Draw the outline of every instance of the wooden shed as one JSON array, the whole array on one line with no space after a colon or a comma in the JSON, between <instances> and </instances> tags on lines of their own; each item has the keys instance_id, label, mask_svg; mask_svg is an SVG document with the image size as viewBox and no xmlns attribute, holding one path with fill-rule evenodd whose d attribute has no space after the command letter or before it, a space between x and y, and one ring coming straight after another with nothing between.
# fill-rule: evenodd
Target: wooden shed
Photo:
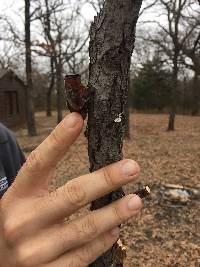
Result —
<instances>
[{"instance_id":1,"label":"wooden shed","mask_svg":"<svg viewBox=\"0 0 200 267\"><path fill-rule=\"evenodd\" d=\"M10 127L14 126L19 125L25 122L26 115L25 108L26 110L25 103L25 85L23 81L11 70L0 70L0 122L1 122Z\"/></svg>"}]
</instances>

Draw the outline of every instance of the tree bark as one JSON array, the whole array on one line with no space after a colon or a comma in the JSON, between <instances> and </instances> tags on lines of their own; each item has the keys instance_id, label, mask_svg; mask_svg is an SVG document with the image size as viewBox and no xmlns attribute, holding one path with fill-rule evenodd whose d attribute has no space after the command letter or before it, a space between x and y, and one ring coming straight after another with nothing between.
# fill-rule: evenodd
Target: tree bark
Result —
<instances>
[{"instance_id":1,"label":"tree bark","mask_svg":"<svg viewBox=\"0 0 200 267\"><path fill-rule=\"evenodd\" d=\"M125 106L125 129L124 138L130 140L130 116L129 103L129 99L128 99ZM128 91L128 95L129 97L130 87L130 75L129 73L129 78Z\"/></svg>"},{"instance_id":2,"label":"tree bark","mask_svg":"<svg viewBox=\"0 0 200 267\"><path fill-rule=\"evenodd\" d=\"M56 82L57 98L57 123L60 123L62 119L62 86L63 88L62 80L63 82L62 75L62 66L59 61L58 63L56 60Z\"/></svg>"},{"instance_id":3,"label":"tree bark","mask_svg":"<svg viewBox=\"0 0 200 267\"><path fill-rule=\"evenodd\" d=\"M47 117L51 117L52 116L52 112L51 107L52 106L51 95L52 91L50 90L49 89L46 95L46 115Z\"/></svg>"},{"instance_id":4,"label":"tree bark","mask_svg":"<svg viewBox=\"0 0 200 267\"><path fill-rule=\"evenodd\" d=\"M46 96L46 107L47 117L50 117L52 114L51 110L52 108L52 100L51 102L52 98L51 100L52 95L52 91L54 86L55 79L54 72L54 59L52 55L50 59L51 71L51 79L50 83Z\"/></svg>"},{"instance_id":5,"label":"tree bark","mask_svg":"<svg viewBox=\"0 0 200 267\"><path fill-rule=\"evenodd\" d=\"M25 93L26 101L26 107L27 121L28 135L33 136L37 135L36 130L35 123L34 110L33 95L33 91L32 72L32 64L31 47L31 43L30 24L30 0L25 0L25 45L26 71L26 80L27 84L26 85L26 95Z\"/></svg>"},{"instance_id":6,"label":"tree bark","mask_svg":"<svg viewBox=\"0 0 200 267\"><path fill-rule=\"evenodd\" d=\"M88 123L87 127L88 147L88 151L90 163L90 172L94 171L107 165L120 160L123 158L122 152L125 118L125 106L127 101L128 91L129 72L132 52L133 52L135 37L135 29L142 0L106 0L103 8L97 16L91 26L90 33L90 44L89 48L90 56L89 79L88 88L91 93L91 97L88 109ZM111 249L93 263L88 266L93 267L120 267L124 265L120 262L114 261L113 254L116 248L116 243ZM91 210L100 208L123 196L124 194L122 188L100 199L93 202L91 206Z\"/></svg>"},{"instance_id":7,"label":"tree bark","mask_svg":"<svg viewBox=\"0 0 200 267\"><path fill-rule=\"evenodd\" d=\"M168 126L167 130L170 131L174 131L175 129L175 123L176 109L178 94L177 96L178 74L178 51L177 54L174 55L173 64L173 70L172 81L173 87L171 91L171 110L170 110Z\"/></svg>"},{"instance_id":8,"label":"tree bark","mask_svg":"<svg viewBox=\"0 0 200 267\"><path fill-rule=\"evenodd\" d=\"M125 129L124 138L130 140L130 114L128 100L127 103L125 107Z\"/></svg>"},{"instance_id":9,"label":"tree bark","mask_svg":"<svg viewBox=\"0 0 200 267\"><path fill-rule=\"evenodd\" d=\"M62 86L62 66L60 57L57 52L56 49L56 42L52 36L51 32L52 28L51 15L52 10L50 10L49 5L49 1L47 0L45 0L45 9L46 7L45 22L44 20L45 25L44 30L45 28L45 34L51 45L51 56L50 54L51 60L51 70L52 72L55 65L55 71L56 87L57 97L56 101L57 105L57 123L59 123L62 119L62 98L61 94ZM52 89L53 87L54 80L51 80L52 84Z\"/></svg>"}]
</instances>

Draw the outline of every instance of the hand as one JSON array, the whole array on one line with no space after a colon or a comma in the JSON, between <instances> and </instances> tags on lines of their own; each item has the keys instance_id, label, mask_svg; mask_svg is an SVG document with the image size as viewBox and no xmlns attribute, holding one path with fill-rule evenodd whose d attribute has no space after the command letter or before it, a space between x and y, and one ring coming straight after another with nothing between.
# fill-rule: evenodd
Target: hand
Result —
<instances>
[{"instance_id":1,"label":"hand","mask_svg":"<svg viewBox=\"0 0 200 267\"><path fill-rule=\"evenodd\" d=\"M61 122L44 142L34 151L30 155L18 174L14 183L4 195L0 202L0 260L4 267L77 267L86 266L107 250L115 243L118 238L119 232L118 225L124 222L138 213L142 205L141 199L135 195L129 195L99 210L91 212L87 215L69 222L64 222L64 220L83 206L98 198L135 179L139 172L139 167L133 160L124 160L113 164L95 172L77 178L70 181L53 192L49 193L48 188L48 183L52 179L55 166L78 136L82 129L83 125L83 118L77 113L71 113Z\"/></svg>"}]
</instances>

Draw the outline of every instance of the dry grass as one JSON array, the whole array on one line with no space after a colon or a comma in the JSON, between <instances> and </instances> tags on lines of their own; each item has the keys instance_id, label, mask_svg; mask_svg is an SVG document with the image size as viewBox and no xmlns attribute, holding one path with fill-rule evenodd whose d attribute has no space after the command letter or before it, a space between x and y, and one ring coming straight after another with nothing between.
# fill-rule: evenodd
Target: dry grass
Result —
<instances>
[{"instance_id":1,"label":"dry grass","mask_svg":"<svg viewBox=\"0 0 200 267\"><path fill-rule=\"evenodd\" d=\"M128 257L126 261L125 267L150 267L154 266L159 267L165 266L174 267L200 267L200 201L193 201L184 206L174 205L163 205L158 196L159 183L168 183L181 184L188 187L194 187L200 189L200 117L181 116L177 116L176 121L176 132L166 132L166 128L168 117L165 115L153 115L131 114L131 140L125 142L124 149L124 154L126 158L131 158L137 160L141 167L141 175L136 184L129 185L125 188L127 192L132 192L142 184L147 184L151 186L153 191L150 199L145 201L143 210L137 219L132 220L125 225L121 231L122 237L129 248ZM54 181L52 181L51 188L54 188L64 183L69 179L88 171L87 146L83 133L78 141L71 148L64 158L58 165L56 175ZM37 113L37 123L40 136L31 138L27 137L25 129L17 129L16 134L19 142L22 147L39 144L55 126L55 117L51 118L46 118L43 113Z\"/></svg>"}]
</instances>

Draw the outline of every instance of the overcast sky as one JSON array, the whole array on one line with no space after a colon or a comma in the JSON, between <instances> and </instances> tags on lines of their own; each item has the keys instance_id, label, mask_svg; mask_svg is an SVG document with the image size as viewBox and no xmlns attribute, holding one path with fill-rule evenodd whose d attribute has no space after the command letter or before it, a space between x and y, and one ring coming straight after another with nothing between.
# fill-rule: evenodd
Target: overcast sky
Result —
<instances>
[{"instance_id":1,"label":"overcast sky","mask_svg":"<svg viewBox=\"0 0 200 267\"><path fill-rule=\"evenodd\" d=\"M14 15L14 13L17 13L17 10L22 7L24 6L24 0L0 0L0 11L1 15L3 13L11 15ZM83 8L82 9L82 13L84 14L85 18L91 21L95 15L95 11L94 10L90 4L85 4Z\"/></svg>"},{"instance_id":2,"label":"overcast sky","mask_svg":"<svg viewBox=\"0 0 200 267\"><path fill-rule=\"evenodd\" d=\"M24 23L23 24L24 18L23 10L24 8L24 0L0 0L0 15L7 15L13 21L14 21L18 29L23 31ZM87 21L93 21L93 19L96 14L96 13L93 8L90 4L85 4L82 9L81 11ZM142 20L151 20L153 16L154 20L156 16L157 15L159 14L155 14L155 10L151 10L151 12L147 12L147 14L142 16ZM0 42L0 52L1 50L8 51L4 53L6 53L11 54L13 50L11 50L8 44L8 47L6 42ZM37 27L33 27L32 30L32 38L36 36L38 37L35 39L40 39L39 35L37 33ZM142 24L138 24L138 26L141 25L143 29L143 24L141 23ZM147 29L147 25L145 25L145 29ZM77 0L71 0L72 2ZM143 1L146 3L148 2Z\"/></svg>"},{"instance_id":3,"label":"overcast sky","mask_svg":"<svg viewBox=\"0 0 200 267\"><path fill-rule=\"evenodd\" d=\"M4 13L14 16L15 12L17 15L17 11L24 6L24 0L0 0L0 12L1 14ZM82 13L87 20L92 21L96 13L90 4L85 4L82 9ZM150 13L148 13L148 12L143 15L143 19L148 20L152 19L152 17L155 19L156 14L155 14L152 9Z\"/></svg>"}]
</instances>

